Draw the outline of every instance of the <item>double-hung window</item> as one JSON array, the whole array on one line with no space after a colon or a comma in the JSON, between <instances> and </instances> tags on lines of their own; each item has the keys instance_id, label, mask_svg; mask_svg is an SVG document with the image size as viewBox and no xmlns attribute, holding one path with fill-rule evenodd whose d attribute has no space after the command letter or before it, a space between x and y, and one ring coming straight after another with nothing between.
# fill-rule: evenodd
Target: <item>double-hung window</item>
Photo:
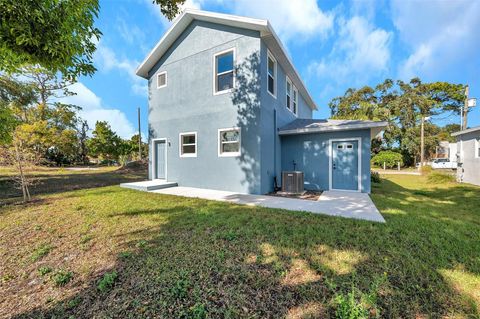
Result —
<instances>
[{"instance_id":1,"label":"double-hung window","mask_svg":"<svg viewBox=\"0 0 480 319\"><path fill-rule=\"evenodd\" d=\"M234 85L234 65L235 53L234 49L231 49L215 54L214 59L214 94L218 94L222 93L229 92L233 89Z\"/></svg>"},{"instance_id":2,"label":"double-hung window","mask_svg":"<svg viewBox=\"0 0 480 319\"><path fill-rule=\"evenodd\" d=\"M196 157L197 155L197 133L195 132L187 132L185 133L180 133L179 138L179 149L180 157Z\"/></svg>"},{"instance_id":3,"label":"double-hung window","mask_svg":"<svg viewBox=\"0 0 480 319\"><path fill-rule=\"evenodd\" d=\"M286 80L286 108L290 110L292 110L292 85L291 81L287 75Z\"/></svg>"},{"instance_id":4,"label":"double-hung window","mask_svg":"<svg viewBox=\"0 0 480 319\"><path fill-rule=\"evenodd\" d=\"M277 63L275 59L272 54L268 51L267 60L267 65L268 83L268 87L267 88L269 93L274 97L276 97L276 81L277 67Z\"/></svg>"},{"instance_id":5,"label":"double-hung window","mask_svg":"<svg viewBox=\"0 0 480 319\"><path fill-rule=\"evenodd\" d=\"M218 155L223 157L230 156L239 156L241 151L240 152L241 142L241 133L240 128L229 128L225 129L219 129L218 134Z\"/></svg>"},{"instance_id":6,"label":"double-hung window","mask_svg":"<svg viewBox=\"0 0 480 319\"><path fill-rule=\"evenodd\" d=\"M294 85L293 87L293 92L292 109L293 112L296 116L298 113L298 91Z\"/></svg>"},{"instance_id":7,"label":"double-hung window","mask_svg":"<svg viewBox=\"0 0 480 319\"><path fill-rule=\"evenodd\" d=\"M167 71L164 71L157 74L157 89L162 88L167 86Z\"/></svg>"}]
</instances>

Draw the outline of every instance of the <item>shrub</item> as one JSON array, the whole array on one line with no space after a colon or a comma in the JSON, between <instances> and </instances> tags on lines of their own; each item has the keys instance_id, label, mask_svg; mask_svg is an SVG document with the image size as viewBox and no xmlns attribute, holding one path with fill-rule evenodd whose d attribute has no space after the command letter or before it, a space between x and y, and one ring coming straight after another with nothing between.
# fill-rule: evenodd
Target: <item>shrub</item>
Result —
<instances>
[{"instance_id":1,"label":"shrub","mask_svg":"<svg viewBox=\"0 0 480 319\"><path fill-rule=\"evenodd\" d=\"M450 174L439 172L433 172L428 175L427 179L429 183L440 184L447 183L451 183L456 181L455 178L455 176Z\"/></svg>"},{"instance_id":2,"label":"shrub","mask_svg":"<svg viewBox=\"0 0 480 319\"><path fill-rule=\"evenodd\" d=\"M371 172L371 182L374 183L379 183L381 182L380 175L378 172L372 171Z\"/></svg>"},{"instance_id":3,"label":"shrub","mask_svg":"<svg viewBox=\"0 0 480 319\"><path fill-rule=\"evenodd\" d=\"M114 271L110 272L105 273L101 280L98 283L97 287L100 292L105 292L111 289L112 288L114 283L118 276L116 272Z\"/></svg>"},{"instance_id":4,"label":"shrub","mask_svg":"<svg viewBox=\"0 0 480 319\"><path fill-rule=\"evenodd\" d=\"M390 151L382 151L377 154L373 157L371 161L373 165L380 167L384 167L383 166L385 162L386 167L389 168L393 168L397 167L399 161L401 166L403 166L403 158L401 154L396 152Z\"/></svg>"}]
</instances>

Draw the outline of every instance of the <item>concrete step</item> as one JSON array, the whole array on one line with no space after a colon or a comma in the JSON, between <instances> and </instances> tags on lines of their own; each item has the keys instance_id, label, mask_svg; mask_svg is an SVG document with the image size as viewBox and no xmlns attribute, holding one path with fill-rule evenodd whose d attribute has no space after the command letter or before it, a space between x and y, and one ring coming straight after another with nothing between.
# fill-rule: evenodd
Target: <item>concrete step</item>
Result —
<instances>
[{"instance_id":1,"label":"concrete step","mask_svg":"<svg viewBox=\"0 0 480 319\"><path fill-rule=\"evenodd\" d=\"M142 191L148 191L161 189L178 186L179 185L175 182L171 182L160 180L152 180L148 181L137 182L127 183L121 183L119 187L132 189Z\"/></svg>"}]
</instances>

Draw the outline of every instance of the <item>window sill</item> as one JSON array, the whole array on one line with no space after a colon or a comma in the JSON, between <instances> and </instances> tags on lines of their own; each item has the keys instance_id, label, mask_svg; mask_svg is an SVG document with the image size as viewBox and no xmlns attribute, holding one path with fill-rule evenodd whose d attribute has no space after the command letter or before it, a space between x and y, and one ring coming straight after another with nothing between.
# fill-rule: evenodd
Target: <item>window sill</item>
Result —
<instances>
[{"instance_id":1,"label":"window sill","mask_svg":"<svg viewBox=\"0 0 480 319\"><path fill-rule=\"evenodd\" d=\"M226 153L218 154L218 157L238 157L242 154L238 152L234 153Z\"/></svg>"},{"instance_id":2,"label":"window sill","mask_svg":"<svg viewBox=\"0 0 480 319\"><path fill-rule=\"evenodd\" d=\"M268 88L267 90L268 94L275 99L277 98L276 95L272 94L269 90L268 92Z\"/></svg>"},{"instance_id":3,"label":"window sill","mask_svg":"<svg viewBox=\"0 0 480 319\"><path fill-rule=\"evenodd\" d=\"M197 156L197 154L183 154L185 155L181 155L178 157L185 158L196 158Z\"/></svg>"},{"instance_id":4,"label":"window sill","mask_svg":"<svg viewBox=\"0 0 480 319\"><path fill-rule=\"evenodd\" d=\"M224 94L231 93L235 90L231 89L227 89L229 90L225 90L216 92L213 93L214 97L216 95L220 95Z\"/></svg>"}]
</instances>

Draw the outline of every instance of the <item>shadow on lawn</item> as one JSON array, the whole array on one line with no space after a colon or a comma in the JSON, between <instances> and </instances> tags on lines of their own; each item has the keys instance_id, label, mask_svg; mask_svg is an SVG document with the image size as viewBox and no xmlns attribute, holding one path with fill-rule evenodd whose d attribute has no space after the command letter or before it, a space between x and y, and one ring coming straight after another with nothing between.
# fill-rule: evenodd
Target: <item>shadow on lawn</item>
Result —
<instances>
[{"instance_id":1,"label":"shadow on lawn","mask_svg":"<svg viewBox=\"0 0 480 319\"><path fill-rule=\"evenodd\" d=\"M112 268L120 275L110 291L101 293L97 288L99 277L95 277L72 298L19 315L14 318L39 317L138 317L193 318L225 318L251 317L262 318L315 318L334 316L333 298L337 293L345 294L352 289L352 282L360 290L373 298L370 315L379 314L383 317L413 317L425 315L437 318L454 313L474 316L479 314L469 293L457 287L463 283L448 281L441 270L453 270L461 266L464 271L478 277L480 273L480 250L478 213L469 210L479 207L478 188L466 187L426 190L420 196L386 179L373 197L387 220L387 225L337 218L196 200L176 200L173 205L143 210L133 209L116 212L109 218L126 217L138 218L159 216L167 222L134 233L136 239L126 243L123 249L128 252L121 255ZM172 197L153 194L143 194L144 198L172 199ZM464 219L471 212L473 217Z\"/></svg>"},{"instance_id":2,"label":"shadow on lawn","mask_svg":"<svg viewBox=\"0 0 480 319\"><path fill-rule=\"evenodd\" d=\"M89 173L78 173L54 175L44 174L40 173L35 175L35 184L29 188L32 196L63 192L84 189L101 187L113 185L117 185L121 183L145 180L147 177L147 171L140 169L120 169L113 171ZM20 190L16 188L10 176L0 176L0 204L5 204L17 202L21 200L22 194Z\"/></svg>"}]
</instances>

